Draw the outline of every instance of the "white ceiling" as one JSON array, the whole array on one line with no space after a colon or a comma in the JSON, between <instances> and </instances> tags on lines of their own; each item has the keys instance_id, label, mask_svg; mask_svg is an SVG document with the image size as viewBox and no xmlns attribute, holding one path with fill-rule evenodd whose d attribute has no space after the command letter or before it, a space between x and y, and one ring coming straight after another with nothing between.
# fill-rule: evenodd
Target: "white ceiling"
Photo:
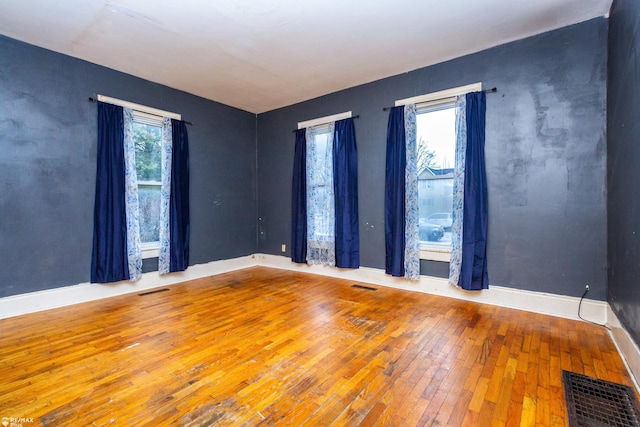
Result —
<instances>
[{"instance_id":1,"label":"white ceiling","mask_svg":"<svg viewBox=\"0 0 640 427\"><path fill-rule=\"evenodd\" d=\"M255 113L260 113L347 88L416 69L507 42L604 15L609 11L612 0L211 0L0 0L0 34L79 58Z\"/></svg>"}]
</instances>

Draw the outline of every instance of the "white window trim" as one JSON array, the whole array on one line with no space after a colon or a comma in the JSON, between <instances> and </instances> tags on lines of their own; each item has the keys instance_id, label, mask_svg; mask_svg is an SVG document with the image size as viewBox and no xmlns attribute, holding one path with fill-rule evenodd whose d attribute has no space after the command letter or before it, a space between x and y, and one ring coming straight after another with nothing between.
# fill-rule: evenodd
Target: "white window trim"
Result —
<instances>
[{"instance_id":1,"label":"white window trim","mask_svg":"<svg viewBox=\"0 0 640 427\"><path fill-rule=\"evenodd\" d=\"M159 241L154 242L149 242L141 243L141 247L142 259L155 258L159 257ZM138 185L151 185L161 187L161 182L153 181L138 181Z\"/></svg>"},{"instance_id":2,"label":"white window trim","mask_svg":"<svg viewBox=\"0 0 640 427\"><path fill-rule=\"evenodd\" d=\"M136 112L140 112L148 114L153 116L166 117L178 120L182 120L181 114L171 112L135 103L99 94L97 96L97 100L103 102L124 107L126 108L130 108Z\"/></svg>"},{"instance_id":3,"label":"white window trim","mask_svg":"<svg viewBox=\"0 0 640 427\"><path fill-rule=\"evenodd\" d=\"M132 110L134 120L133 121L137 123L148 125L157 126L162 128L163 124L163 117L154 115L147 113L141 112L136 110Z\"/></svg>"},{"instance_id":4,"label":"white window trim","mask_svg":"<svg viewBox=\"0 0 640 427\"><path fill-rule=\"evenodd\" d=\"M410 104L416 104L417 108L435 107L435 106L454 102L456 97L471 92L482 91L482 82L467 85L431 93L412 97L398 100L395 101L395 107ZM427 260L445 262L450 262L451 256L451 248L427 243L420 244L420 259Z\"/></svg>"},{"instance_id":5,"label":"white window trim","mask_svg":"<svg viewBox=\"0 0 640 427\"><path fill-rule=\"evenodd\" d=\"M436 245L424 244L420 244L420 259L425 260L437 261L444 262L450 262L451 256L451 247L440 247Z\"/></svg>"},{"instance_id":6,"label":"white window trim","mask_svg":"<svg viewBox=\"0 0 640 427\"><path fill-rule=\"evenodd\" d=\"M400 106L410 104L416 104L417 107L422 107L432 105L436 105L455 101L455 97L471 92L482 91L482 85L481 81L476 83L467 85L422 95L416 96L395 101L395 106Z\"/></svg>"},{"instance_id":7,"label":"white window trim","mask_svg":"<svg viewBox=\"0 0 640 427\"><path fill-rule=\"evenodd\" d=\"M323 117L305 121L298 122L298 129L301 129L329 123L340 120L346 119L352 117L352 111L347 111L349 112L345 112Z\"/></svg>"},{"instance_id":8,"label":"white window trim","mask_svg":"<svg viewBox=\"0 0 640 427\"><path fill-rule=\"evenodd\" d=\"M451 254L451 245L446 246L433 243L426 243L422 242L420 246L420 259L433 261L446 262L450 262ZM450 105L454 105L455 101L455 97L450 97L446 98L438 98L432 101L422 102L416 105L418 109L417 113L427 113L439 110L441 106ZM437 179L445 179L444 177L434 178ZM432 95L425 95L430 97Z\"/></svg>"},{"instance_id":9,"label":"white window trim","mask_svg":"<svg viewBox=\"0 0 640 427\"><path fill-rule=\"evenodd\" d=\"M157 258L159 257L159 242L149 242L147 243L141 243L141 255L142 259Z\"/></svg>"},{"instance_id":10,"label":"white window trim","mask_svg":"<svg viewBox=\"0 0 640 427\"><path fill-rule=\"evenodd\" d=\"M162 183L158 181L138 181L137 183L140 187L140 185L145 186L156 186L161 187Z\"/></svg>"},{"instance_id":11,"label":"white window trim","mask_svg":"<svg viewBox=\"0 0 640 427\"><path fill-rule=\"evenodd\" d=\"M141 106L137 104L130 103L126 101L121 101L131 105L120 105L133 110L134 122L162 127L163 125L163 117L170 117L139 110L133 106L143 107L158 112L171 114L180 117L179 114L165 112L161 110L157 110L150 107ZM141 259L159 258L159 247L160 241L150 242L141 243ZM162 183L157 181L138 181L137 185L148 185L161 186ZM102 95L98 95L99 99Z\"/></svg>"}]
</instances>

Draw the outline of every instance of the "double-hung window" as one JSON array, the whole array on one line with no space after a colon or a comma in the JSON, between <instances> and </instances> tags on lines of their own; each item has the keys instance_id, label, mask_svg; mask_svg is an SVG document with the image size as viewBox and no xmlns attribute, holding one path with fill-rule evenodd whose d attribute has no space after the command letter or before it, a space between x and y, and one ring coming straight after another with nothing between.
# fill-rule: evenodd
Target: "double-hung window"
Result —
<instances>
[{"instance_id":1,"label":"double-hung window","mask_svg":"<svg viewBox=\"0 0 640 427\"><path fill-rule=\"evenodd\" d=\"M416 140L418 184L420 258L438 261L449 261L451 250L451 230L453 219L453 185L456 149L456 110L455 106L456 96L482 89L482 83L478 83L397 101L395 105L416 104Z\"/></svg>"},{"instance_id":2,"label":"double-hung window","mask_svg":"<svg viewBox=\"0 0 640 427\"><path fill-rule=\"evenodd\" d=\"M140 239L143 258L158 256L160 224L160 211L162 178L161 174L162 168L162 117L152 115L134 111L133 118L133 138L135 145L135 158L138 194Z\"/></svg>"},{"instance_id":3,"label":"double-hung window","mask_svg":"<svg viewBox=\"0 0 640 427\"><path fill-rule=\"evenodd\" d=\"M162 274L184 270L188 267L189 249L189 170L188 137L185 123L179 114L169 112L98 94L98 143L94 221L94 232L91 275L91 283L105 283L123 280L138 280L142 275L142 258L158 257L158 272Z\"/></svg>"},{"instance_id":4,"label":"double-hung window","mask_svg":"<svg viewBox=\"0 0 640 427\"><path fill-rule=\"evenodd\" d=\"M334 230L335 215L333 177L333 136L334 128L333 124L325 124L309 128L307 132L307 182L308 236L308 243L310 250L324 251L333 246L335 237Z\"/></svg>"},{"instance_id":5,"label":"double-hung window","mask_svg":"<svg viewBox=\"0 0 640 427\"><path fill-rule=\"evenodd\" d=\"M420 278L420 259L449 262L449 283L470 290L487 289L488 285L486 255L488 204L484 154L486 115L486 99L481 82L436 93L399 100L390 110L387 131L387 146L385 188L385 272L393 276L416 280Z\"/></svg>"},{"instance_id":6,"label":"double-hung window","mask_svg":"<svg viewBox=\"0 0 640 427\"><path fill-rule=\"evenodd\" d=\"M342 268L359 268L358 206L357 191L357 161L355 129L350 111L330 116L298 123L294 160L294 171L292 191L292 258L294 262L335 266Z\"/></svg>"},{"instance_id":7,"label":"double-hung window","mask_svg":"<svg viewBox=\"0 0 640 427\"><path fill-rule=\"evenodd\" d=\"M446 258L451 246L451 235L453 200L453 177L455 157L455 109L452 101L443 104L418 107L416 113L416 129L419 207L419 236L422 252L431 252L432 256L439 256Z\"/></svg>"},{"instance_id":8,"label":"double-hung window","mask_svg":"<svg viewBox=\"0 0 640 427\"><path fill-rule=\"evenodd\" d=\"M335 265L335 221L334 166L334 141L335 121L344 118L351 117L351 112L347 112L298 123L298 129L306 128L306 154L307 200L307 263L318 264Z\"/></svg>"}]
</instances>

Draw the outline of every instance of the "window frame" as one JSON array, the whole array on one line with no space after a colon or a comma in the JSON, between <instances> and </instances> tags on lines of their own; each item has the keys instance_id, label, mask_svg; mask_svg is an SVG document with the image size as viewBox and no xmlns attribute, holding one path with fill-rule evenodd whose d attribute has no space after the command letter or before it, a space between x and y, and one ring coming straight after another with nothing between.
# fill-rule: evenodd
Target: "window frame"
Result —
<instances>
[{"instance_id":1,"label":"window frame","mask_svg":"<svg viewBox=\"0 0 640 427\"><path fill-rule=\"evenodd\" d=\"M329 123L345 119L352 117L352 111L345 112L336 114L303 121L297 123L297 129L307 128L322 125L329 124Z\"/></svg>"},{"instance_id":2,"label":"window frame","mask_svg":"<svg viewBox=\"0 0 640 427\"><path fill-rule=\"evenodd\" d=\"M162 133L164 117L148 113L135 110L132 110L133 114L133 123L155 126L159 127ZM156 258L159 257L160 240L153 242L140 242L141 254L142 259ZM136 184L138 189L142 185L158 187L161 189L162 185L162 181L143 181L137 180Z\"/></svg>"},{"instance_id":3,"label":"window frame","mask_svg":"<svg viewBox=\"0 0 640 427\"><path fill-rule=\"evenodd\" d=\"M325 126L329 127L330 124L337 121L353 117L352 111L348 111L344 112L299 122L297 124L297 130L312 128L312 127L321 128ZM307 244L311 246L318 245L322 242L322 239L308 239ZM307 207L308 205L308 199L307 201Z\"/></svg>"},{"instance_id":4,"label":"window frame","mask_svg":"<svg viewBox=\"0 0 640 427\"><path fill-rule=\"evenodd\" d=\"M314 127L317 131L317 135L327 135L333 142L333 135L330 135L332 128L328 123L322 123L312 126L308 126L305 128L309 128ZM315 235L316 238L308 238L308 244L313 246L314 245L318 246L324 241L331 237L336 237L326 233L317 232ZM323 180L322 184L316 183L312 183L310 184L316 188L321 187L326 188L330 184ZM307 210L309 210L308 205L307 206ZM309 141L306 142L309 144Z\"/></svg>"},{"instance_id":5,"label":"window frame","mask_svg":"<svg viewBox=\"0 0 640 427\"><path fill-rule=\"evenodd\" d=\"M168 118L178 120L182 120L181 114L152 107L101 94L97 94L95 100L131 109L133 113L134 121L143 122L144 120L155 121L162 129L164 118ZM141 243L141 259L155 258L159 258L159 241L157 242Z\"/></svg>"},{"instance_id":6,"label":"window frame","mask_svg":"<svg viewBox=\"0 0 640 427\"><path fill-rule=\"evenodd\" d=\"M433 242L427 242L420 240L420 259L445 262L450 262L451 252L451 244L447 245ZM442 100L435 102L422 103L416 106L416 116L420 114L426 114L447 109L455 108L455 97L453 98L447 98L446 101ZM417 145L415 149L419 149ZM454 127L455 125L455 118L454 120Z\"/></svg>"},{"instance_id":7,"label":"window frame","mask_svg":"<svg viewBox=\"0 0 640 427\"><path fill-rule=\"evenodd\" d=\"M395 102L395 106L403 106L409 104L415 104L417 111L441 106L455 102L457 96L476 91L482 91L482 82L479 82L471 84L457 87L444 90L397 100ZM447 247L436 245L432 245L420 243L420 259L425 260L445 262L450 262L451 256L451 246Z\"/></svg>"}]
</instances>

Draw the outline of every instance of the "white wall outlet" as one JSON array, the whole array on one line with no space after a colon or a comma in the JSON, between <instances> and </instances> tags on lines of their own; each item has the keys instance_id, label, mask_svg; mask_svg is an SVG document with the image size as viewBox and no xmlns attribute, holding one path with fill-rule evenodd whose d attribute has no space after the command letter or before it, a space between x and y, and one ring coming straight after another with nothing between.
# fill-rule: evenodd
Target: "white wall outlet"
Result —
<instances>
[{"instance_id":1,"label":"white wall outlet","mask_svg":"<svg viewBox=\"0 0 640 427\"><path fill-rule=\"evenodd\" d=\"M281 250L283 253L286 252L286 244L282 244L281 246Z\"/></svg>"}]
</instances>

